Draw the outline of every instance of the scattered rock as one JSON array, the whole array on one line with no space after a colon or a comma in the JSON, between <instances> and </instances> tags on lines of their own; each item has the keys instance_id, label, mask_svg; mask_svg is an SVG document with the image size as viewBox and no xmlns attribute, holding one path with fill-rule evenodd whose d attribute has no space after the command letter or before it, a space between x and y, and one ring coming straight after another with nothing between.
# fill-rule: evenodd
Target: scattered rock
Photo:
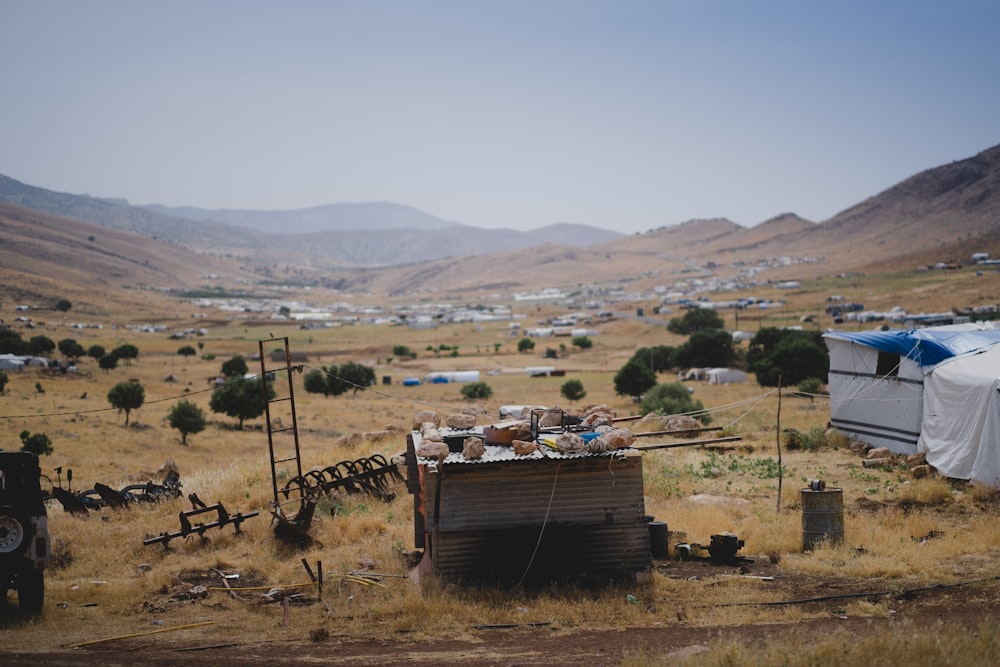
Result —
<instances>
[{"instance_id":1,"label":"scattered rock","mask_svg":"<svg viewBox=\"0 0 1000 667\"><path fill-rule=\"evenodd\" d=\"M538 449L538 444L534 442L514 439L512 444L515 454L519 456L524 456L530 454Z\"/></svg>"},{"instance_id":2,"label":"scattered rock","mask_svg":"<svg viewBox=\"0 0 1000 667\"><path fill-rule=\"evenodd\" d=\"M867 459L877 459L875 458L887 459L892 456L892 452L886 447L880 447L878 448L874 448L868 451L866 455Z\"/></svg>"},{"instance_id":3,"label":"scattered rock","mask_svg":"<svg viewBox=\"0 0 1000 667\"><path fill-rule=\"evenodd\" d=\"M362 568L368 570L373 570L378 569L379 565L378 561L372 558L364 557L366 558L359 558L356 562L357 565Z\"/></svg>"},{"instance_id":4,"label":"scattered rock","mask_svg":"<svg viewBox=\"0 0 1000 667\"><path fill-rule=\"evenodd\" d=\"M477 419L475 415L467 414L451 414L446 417L445 422L448 427L458 430L467 430L475 427Z\"/></svg>"},{"instance_id":5,"label":"scattered rock","mask_svg":"<svg viewBox=\"0 0 1000 667\"><path fill-rule=\"evenodd\" d=\"M850 441L849 447L852 452L853 453L859 456L865 456L870 449L872 448L870 444L862 441L856 440Z\"/></svg>"},{"instance_id":6,"label":"scattered rock","mask_svg":"<svg viewBox=\"0 0 1000 667\"><path fill-rule=\"evenodd\" d=\"M910 470L911 476L915 479L921 479L929 477L934 474L934 469L928 464L915 465Z\"/></svg>"},{"instance_id":7,"label":"scattered rock","mask_svg":"<svg viewBox=\"0 0 1000 667\"><path fill-rule=\"evenodd\" d=\"M462 456L465 460L476 460L481 459L485 452L483 439L478 437L469 437L464 440Z\"/></svg>"},{"instance_id":8,"label":"scattered rock","mask_svg":"<svg viewBox=\"0 0 1000 667\"><path fill-rule=\"evenodd\" d=\"M449 452L448 446L442 441L437 441L431 440L429 441L423 441L420 446L416 448L416 455L422 458L435 458L442 460L448 456Z\"/></svg>"},{"instance_id":9,"label":"scattered rock","mask_svg":"<svg viewBox=\"0 0 1000 667\"><path fill-rule=\"evenodd\" d=\"M429 410L423 410L416 413L413 417L413 430L420 430L422 425L426 422L431 422L437 429L441 424L441 417L437 412Z\"/></svg>"}]
</instances>

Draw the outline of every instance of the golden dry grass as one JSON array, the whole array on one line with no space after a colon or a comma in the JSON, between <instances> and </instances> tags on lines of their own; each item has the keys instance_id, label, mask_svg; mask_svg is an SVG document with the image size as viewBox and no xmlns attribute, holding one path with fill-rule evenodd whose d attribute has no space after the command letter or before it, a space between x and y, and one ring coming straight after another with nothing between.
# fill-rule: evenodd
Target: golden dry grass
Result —
<instances>
[{"instance_id":1,"label":"golden dry grass","mask_svg":"<svg viewBox=\"0 0 1000 667\"><path fill-rule=\"evenodd\" d=\"M106 374L85 358L79 375L13 374L0 404L4 448L17 449L20 430L48 433L56 451L42 459L43 470L55 481L55 467L74 470L73 489L155 480L168 458L179 466L184 491L234 512L261 511L237 536L231 526L208 533L210 542L175 540L170 550L141 544L144 537L178 529L177 512L191 507L185 498L76 517L50 507L50 527L63 563L48 572L46 615L0 635L0 651L22 651L89 640L149 630L153 621L173 626L212 620L218 625L184 630L181 636L254 641L304 636L309 628L326 627L337 637L389 637L405 630L410 637L467 636L476 624L547 623L557 632L588 628L671 625L722 627L804 620L823 613L801 607L753 605L780 600L784 593L759 581L736 577L674 578L669 567L654 569L648 582L612 584L600 590L558 588L533 592L456 587L435 581L413 584L403 552L413 546L412 500L400 486L392 503L358 495L322 501L312 533L319 544L299 552L275 541L266 507L272 493L265 434L258 419L237 430L233 420L210 412L208 379L231 354L254 354L262 338L289 336L292 350L309 354L306 370L354 359L395 381L361 393L328 398L304 392L299 375L294 376L303 465L308 468L379 453L389 458L403 450L413 413L426 407L446 414L470 407L453 384L401 387L400 379L432 370L503 369L502 374L483 377L494 390L492 399L478 402L488 424L502 404L566 405L559 388L567 378L580 378L588 394L583 403L606 403L622 416L635 413L636 406L613 392L613 375L638 347L681 342L661 327L626 318L604 326L590 351L567 350L556 364L568 370L565 378L528 378L523 367L546 364L539 352L562 341L542 341L532 355L516 353L516 341L502 326L450 325L427 331L364 325L305 331L276 321L261 325L219 314L208 335L193 341L167 340L164 334L140 334L124 328L69 330L55 319L31 333L112 347L129 342L140 348L139 362ZM644 456L646 510L694 543L707 543L712 534L730 530L747 542L742 552L756 559L774 558L782 575L867 580L872 587L892 589L997 576L997 494L978 488L955 488L943 480L911 480L904 468L864 469L847 447L784 451L781 503L776 480L778 395L750 383L726 386L695 385L695 396L713 411L713 423L744 439L729 451L686 448L648 451ZM281 605L263 603L262 592L212 590L204 601L170 600L216 569L266 587L307 582L301 559L324 566L324 605L292 607L288 626ZM803 554L798 488L816 477L845 489L845 543ZM792 398L782 397L780 427L822 430L829 416L825 403ZM182 397L203 407L210 421L207 431L189 436L187 447L166 422L167 410ZM146 388L146 404L132 414L129 428L105 400L109 387L133 377ZM789 310L805 312L835 286L823 281L790 297ZM190 304L163 301L157 321L191 327ZM850 617L882 618L889 612L883 603L845 602ZM365 564L388 576L368 585L344 576ZM151 320L154 312L102 314L108 324ZM181 358L176 349L197 342L215 359ZM740 648L725 643L704 658L722 664ZM388 360L398 343L419 352L416 361ZM458 357L427 351L457 344ZM543 317L562 309L544 304L531 317Z\"/></svg>"}]
</instances>

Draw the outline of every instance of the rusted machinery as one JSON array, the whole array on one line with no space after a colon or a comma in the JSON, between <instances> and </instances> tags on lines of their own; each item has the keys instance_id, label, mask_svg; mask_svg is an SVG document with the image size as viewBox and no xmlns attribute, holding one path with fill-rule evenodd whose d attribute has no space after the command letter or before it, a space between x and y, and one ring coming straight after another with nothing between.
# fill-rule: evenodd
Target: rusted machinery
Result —
<instances>
[{"instance_id":1,"label":"rusted machinery","mask_svg":"<svg viewBox=\"0 0 1000 667\"><path fill-rule=\"evenodd\" d=\"M377 454L353 460L346 460L325 468L312 470L288 481L281 491L284 498L306 496L313 492L329 495L338 491L350 494L365 493L389 502L395 498L395 494L391 489L393 483L404 481L397 465L388 461L382 455Z\"/></svg>"},{"instance_id":2,"label":"rusted machinery","mask_svg":"<svg viewBox=\"0 0 1000 667\"><path fill-rule=\"evenodd\" d=\"M144 539L144 545L160 543L168 549L170 540L180 537L187 537L196 533L203 543L207 542L206 531L213 528L220 528L232 524L237 535L241 533L241 525L243 521L258 515L257 511L230 515L221 503L206 505L195 494L191 494L189 497L195 509L179 512L179 519L181 527L179 531L171 532L164 532L157 536ZM215 520L207 523L197 522L192 522L192 518L215 513Z\"/></svg>"},{"instance_id":3,"label":"rusted machinery","mask_svg":"<svg viewBox=\"0 0 1000 667\"><path fill-rule=\"evenodd\" d=\"M181 483L177 471L169 471L161 483L149 482L127 485L119 490L98 482L92 489L76 492L53 485L48 497L55 498L68 513L85 514L89 511L96 511L106 507L121 508L135 502L156 502L179 497L181 493ZM68 471L68 478L72 480L72 471Z\"/></svg>"}]
</instances>

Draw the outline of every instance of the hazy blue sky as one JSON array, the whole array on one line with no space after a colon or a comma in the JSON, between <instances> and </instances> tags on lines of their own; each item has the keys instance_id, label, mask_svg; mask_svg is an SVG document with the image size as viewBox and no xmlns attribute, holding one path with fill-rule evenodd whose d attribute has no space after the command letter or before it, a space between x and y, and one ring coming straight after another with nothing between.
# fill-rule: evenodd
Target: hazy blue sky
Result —
<instances>
[{"instance_id":1,"label":"hazy blue sky","mask_svg":"<svg viewBox=\"0 0 1000 667\"><path fill-rule=\"evenodd\" d=\"M445 219L482 227L533 228L556 222L578 222L631 233L706 217L725 217L749 227L785 211L819 222L923 169L968 157L1000 142L1000 3L996 0L826 0L558 0L264 1L0 0L0 174L52 190L129 199L132 203L246 209L293 209L338 202L388 201L416 207Z\"/></svg>"}]
</instances>

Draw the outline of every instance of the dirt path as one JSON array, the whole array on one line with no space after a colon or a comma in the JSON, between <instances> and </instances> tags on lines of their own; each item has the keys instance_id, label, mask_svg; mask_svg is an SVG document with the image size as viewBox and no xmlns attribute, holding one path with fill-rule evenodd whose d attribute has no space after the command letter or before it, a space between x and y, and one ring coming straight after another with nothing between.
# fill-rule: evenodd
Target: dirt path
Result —
<instances>
[{"instance_id":1,"label":"dirt path","mask_svg":"<svg viewBox=\"0 0 1000 667\"><path fill-rule=\"evenodd\" d=\"M114 667L139 664L162 667L209 663L239 666L337 664L350 665L450 665L468 667L507 667L537 665L618 665L629 654L642 654L650 657L700 652L708 641L732 637L746 642L771 641L801 642L804 637L821 637L840 630L859 636L908 623L919 628L932 628L941 621L975 632L986 620L1000 619L1000 582L992 580L975 584L974 596L962 587L931 587L894 596L894 614L878 618L847 618L838 611L848 598L865 592L847 593L827 590L827 595L815 595L819 590L808 581L801 581L795 598L789 598L789 604L800 604L827 615L807 621L720 627L693 627L684 623L612 630L563 629L542 625L516 625L474 629L471 639L428 638L412 639L401 633L396 639L372 641L332 636L310 641L253 642L236 639L231 643L209 645L144 637L99 646L4 655L0 661L6 667L26 667L38 665ZM968 598L969 604L954 604Z\"/></svg>"}]
</instances>

